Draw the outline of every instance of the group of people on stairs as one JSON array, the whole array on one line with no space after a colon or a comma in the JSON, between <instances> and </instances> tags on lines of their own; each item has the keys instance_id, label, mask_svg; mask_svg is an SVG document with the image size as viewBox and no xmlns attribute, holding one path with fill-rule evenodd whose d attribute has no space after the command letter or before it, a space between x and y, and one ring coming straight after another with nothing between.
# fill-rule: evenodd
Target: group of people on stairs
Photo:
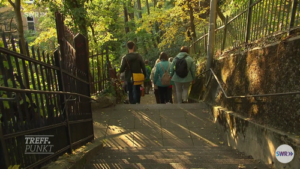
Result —
<instances>
[{"instance_id":1,"label":"group of people on stairs","mask_svg":"<svg viewBox=\"0 0 300 169\"><path fill-rule=\"evenodd\" d=\"M120 72L121 73L121 77L124 81L123 86L125 91L128 92L129 104L140 104L141 96L141 92L140 88L143 83L145 94L149 94L149 92L154 85L154 92L157 104L176 103L180 104L188 102L188 94L190 86L195 82L196 65L192 58L189 54L189 48L185 46L181 47L180 52L173 58L168 56L165 52L161 52L158 59L157 59L153 68L148 65L148 60L144 61L141 55L135 52L135 46L134 42L129 41L127 44L128 50L128 54L122 57ZM174 96L174 100L172 99Z\"/></svg>"}]
</instances>

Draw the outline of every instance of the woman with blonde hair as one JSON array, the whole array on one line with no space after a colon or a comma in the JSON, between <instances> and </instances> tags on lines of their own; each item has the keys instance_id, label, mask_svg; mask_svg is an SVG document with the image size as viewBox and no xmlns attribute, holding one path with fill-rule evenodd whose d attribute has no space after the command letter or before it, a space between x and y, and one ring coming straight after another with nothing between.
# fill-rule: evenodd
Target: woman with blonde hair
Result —
<instances>
[{"instance_id":1,"label":"woman with blonde hair","mask_svg":"<svg viewBox=\"0 0 300 169\"><path fill-rule=\"evenodd\" d=\"M150 80L151 80L153 85L154 85L154 92L156 100L156 103L159 104L160 102L160 98L158 89L157 85L154 84L154 78L155 73L157 64L161 61L158 59L157 59L153 68L152 69L150 76Z\"/></svg>"}]
</instances>

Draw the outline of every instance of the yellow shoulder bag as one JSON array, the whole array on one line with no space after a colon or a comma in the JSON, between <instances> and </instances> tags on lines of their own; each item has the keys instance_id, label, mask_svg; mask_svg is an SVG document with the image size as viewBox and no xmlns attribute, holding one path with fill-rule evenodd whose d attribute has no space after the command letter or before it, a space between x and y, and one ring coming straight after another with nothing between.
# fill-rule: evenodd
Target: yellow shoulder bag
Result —
<instances>
[{"instance_id":1,"label":"yellow shoulder bag","mask_svg":"<svg viewBox=\"0 0 300 169\"><path fill-rule=\"evenodd\" d=\"M144 74L142 73L132 73L132 74L134 85L142 85L145 79ZM132 72L129 64L126 58L125 59L128 65L130 71Z\"/></svg>"}]
</instances>

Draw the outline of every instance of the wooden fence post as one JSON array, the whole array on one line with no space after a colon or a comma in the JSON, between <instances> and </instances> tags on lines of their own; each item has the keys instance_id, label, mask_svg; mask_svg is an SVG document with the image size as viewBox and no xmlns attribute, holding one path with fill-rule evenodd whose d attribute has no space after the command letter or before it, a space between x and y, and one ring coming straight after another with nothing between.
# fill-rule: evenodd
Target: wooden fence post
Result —
<instances>
[{"instance_id":1,"label":"wooden fence post","mask_svg":"<svg viewBox=\"0 0 300 169\"><path fill-rule=\"evenodd\" d=\"M289 35L293 34L292 33L291 29L294 27L295 16L297 9L298 4L298 0L293 0L292 9L290 19L289 31Z\"/></svg>"},{"instance_id":2,"label":"wooden fence post","mask_svg":"<svg viewBox=\"0 0 300 169\"><path fill-rule=\"evenodd\" d=\"M253 0L249 0L248 7L247 20L246 27L245 42L246 43L248 43L248 41L250 37L251 22L252 12L252 7L251 7Z\"/></svg>"},{"instance_id":3,"label":"wooden fence post","mask_svg":"<svg viewBox=\"0 0 300 169\"><path fill-rule=\"evenodd\" d=\"M221 48L221 53L222 53L225 47L226 39L227 28L228 16L226 16L224 27L224 33L223 40Z\"/></svg>"}]
</instances>

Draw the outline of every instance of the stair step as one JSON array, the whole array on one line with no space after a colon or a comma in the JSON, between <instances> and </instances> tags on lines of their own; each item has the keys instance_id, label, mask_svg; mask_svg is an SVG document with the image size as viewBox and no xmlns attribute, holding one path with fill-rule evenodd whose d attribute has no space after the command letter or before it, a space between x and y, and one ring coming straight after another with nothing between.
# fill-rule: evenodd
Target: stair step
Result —
<instances>
[{"instance_id":1,"label":"stair step","mask_svg":"<svg viewBox=\"0 0 300 169\"><path fill-rule=\"evenodd\" d=\"M126 163L128 164L118 162L112 163L107 162L104 160L101 162L89 164L84 167L86 169L94 169L103 168L120 169L118 168L127 169L175 169L173 168L180 169L238 169L239 164L226 164L206 163L200 163L202 162L195 164L185 164L173 162L171 163L159 163L155 162L151 163ZM252 168L261 169L269 169L272 167L260 164L242 164L248 169Z\"/></svg>"}]
</instances>

